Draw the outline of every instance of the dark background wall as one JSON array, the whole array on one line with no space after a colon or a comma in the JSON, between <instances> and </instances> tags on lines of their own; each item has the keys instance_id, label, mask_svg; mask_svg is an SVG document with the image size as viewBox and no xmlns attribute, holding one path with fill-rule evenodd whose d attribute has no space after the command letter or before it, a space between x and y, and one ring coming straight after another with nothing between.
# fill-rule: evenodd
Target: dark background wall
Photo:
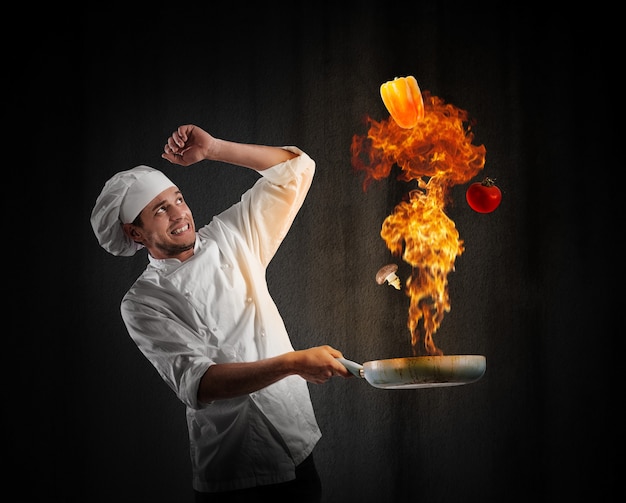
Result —
<instances>
[{"instance_id":1,"label":"dark background wall","mask_svg":"<svg viewBox=\"0 0 626 503\"><path fill-rule=\"evenodd\" d=\"M172 5L130 17L127 12L92 11L52 37L64 43L56 58L41 57L41 69L55 68L67 92L51 92L57 113L45 119L58 142L51 158L72 181L47 173L41 176L51 190L67 190L71 218L51 219L42 237L58 245L61 262L55 277L60 289L46 297L55 331L38 350L55 363L40 391L41 417L25 453L37 481L61 501L188 502L193 500L184 409L128 337L119 314L120 299L147 263L144 252L132 258L113 258L98 246L89 224L90 210L105 180L117 171L145 163L161 169L181 186L199 224L232 203L257 177L247 170L207 163L187 168L174 167L159 157L166 138L180 124L195 123L220 137L236 141L299 146L316 160L318 172L306 203L269 269L267 279L297 348L329 343L355 361L410 356L406 295L373 282L376 269L395 260L406 276L406 264L391 256L379 234L382 222L408 189L393 177L374 183L366 193L350 164L351 136L366 134L365 115L381 120L389 116L378 93L380 84L397 76L414 75L423 89L467 111L474 122L475 144L486 146L485 176L495 177L504 194L501 206L488 216L473 212L464 201L466 185L454 187L448 210L466 246L449 278L451 307L434 339L445 354L481 354L487 357L487 372L480 381L466 386L419 390L379 390L358 379L309 386L324 436L315 452L328 503L495 501L535 499L601 500L613 492L616 470L612 461L618 369L615 344L616 301L609 289L617 262L617 227L606 228L618 209L610 187L617 181L610 157L619 146L609 125L615 98L612 71L599 57L612 47L607 37L591 39L589 31L596 23L589 13L555 13L509 4L414 2L404 6L366 1L352 4L326 3L295 4L287 9ZM44 435L53 442L41 460L38 440Z\"/></svg>"}]
</instances>

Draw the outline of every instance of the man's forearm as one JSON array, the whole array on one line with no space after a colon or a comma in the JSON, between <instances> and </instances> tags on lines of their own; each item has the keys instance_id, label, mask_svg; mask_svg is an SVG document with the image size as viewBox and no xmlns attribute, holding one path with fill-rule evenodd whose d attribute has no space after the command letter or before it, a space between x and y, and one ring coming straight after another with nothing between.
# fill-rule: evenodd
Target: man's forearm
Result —
<instances>
[{"instance_id":1,"label":"man's forearm","mask_svg":"<svg viewBox=\"0 0 626 503\"><path fill-rule=\"evenodd\" d=\"M252 362L215 364L208 368L201 380L198 392L198 399L205 404L217 400L231 398L255 392L295 373L294 369L291 363L291 352L271 358Z\"/></svg>"},{"instance_id":2,"label":"man's forearm","mask_svg":"<svg viewBox=\"0 0 626 503\"><path fill-rule=\"evenodd\" d=\"M238 143L220 139L216 139L209 153L209 160L219 161L253 169L257 171L262 171L297 156L297 154L279 147L262 145Z\"/></svg>"}]
</instances>

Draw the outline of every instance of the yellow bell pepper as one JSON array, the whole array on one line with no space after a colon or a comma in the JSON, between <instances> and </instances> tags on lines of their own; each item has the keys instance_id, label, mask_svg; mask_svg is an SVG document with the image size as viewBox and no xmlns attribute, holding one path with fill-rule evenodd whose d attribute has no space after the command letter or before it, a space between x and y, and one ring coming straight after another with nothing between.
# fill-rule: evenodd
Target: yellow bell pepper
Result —
<instances>
[{"instance_id":1,"label":"yellow bell pepper","mask_svg":"<svg viewBox=\"0 0 626 503\"><path fill-rule=\"evenodd\" d=\"M416 80L412 75L405 77L396 77L394 80L383 83L380 88L380 93L384 104L392 117L401 128L409 129L415 127L418 121L424 117L424 105L422 95Z\"/></svg>"}]
</instances>

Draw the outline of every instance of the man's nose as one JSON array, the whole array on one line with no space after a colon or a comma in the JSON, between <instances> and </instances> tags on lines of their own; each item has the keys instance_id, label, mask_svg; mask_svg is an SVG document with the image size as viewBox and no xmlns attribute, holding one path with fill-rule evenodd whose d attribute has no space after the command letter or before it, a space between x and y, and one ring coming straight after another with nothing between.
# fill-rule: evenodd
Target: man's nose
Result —
<instances>
[{"instance_id":1,"label":"man's nose","mask_svg":"<svg viewBox=\"0 0 626 503\"><path fill-rule=\"evenodd\" d=\"M170 214L170 218L174 220L178 220L182 218L186 215L186 208L176 206L171 209Z\"/></svg>"}]
</instances>

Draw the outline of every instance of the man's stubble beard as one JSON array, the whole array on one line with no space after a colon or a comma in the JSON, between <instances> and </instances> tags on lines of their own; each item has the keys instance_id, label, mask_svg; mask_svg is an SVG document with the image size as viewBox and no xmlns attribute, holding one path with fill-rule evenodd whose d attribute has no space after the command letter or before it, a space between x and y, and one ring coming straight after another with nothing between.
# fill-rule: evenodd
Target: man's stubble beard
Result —
<instances>
[{"instance_id":1,"label":"man's stubble beard","mask_svg":"<svg viewBox=\"0 0 626 503\"><path fill-rule=\"evenodd\" d=\"M175 257L182 253L194 248L195 240L189 244L179 245L172 245L160 243L156 243L156 247L165 255L169 257Z\"/></svg>"}]
</instances>

